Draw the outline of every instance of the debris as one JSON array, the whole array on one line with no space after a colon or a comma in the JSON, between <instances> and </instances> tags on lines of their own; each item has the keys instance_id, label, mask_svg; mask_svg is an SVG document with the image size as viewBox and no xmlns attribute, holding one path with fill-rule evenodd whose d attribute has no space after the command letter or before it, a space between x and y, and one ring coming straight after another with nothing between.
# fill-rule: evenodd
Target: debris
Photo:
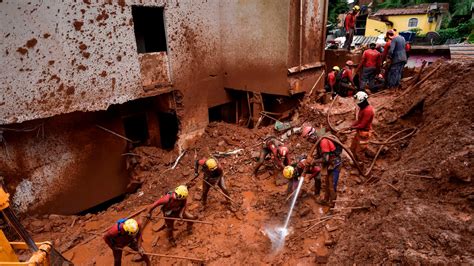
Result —
<instances>
[{"instance_id":1,"label":"debris","mask_svg":"<svg viewBox=\"0 0 474 266\"><path fill-rule=\"evenodd\" d=\"M186 150L182 151L181 153L177 158L175 162L171 168L171 169L175 169L180 160L184 155L186 152Z\"/></svg>"}]
</instances>

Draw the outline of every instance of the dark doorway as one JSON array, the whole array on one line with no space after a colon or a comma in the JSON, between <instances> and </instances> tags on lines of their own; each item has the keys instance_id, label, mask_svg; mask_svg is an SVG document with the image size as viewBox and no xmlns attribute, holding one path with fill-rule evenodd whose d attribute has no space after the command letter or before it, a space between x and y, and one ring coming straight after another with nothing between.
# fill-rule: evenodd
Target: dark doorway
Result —
<instances>
[{"instance_id":1,"label":"dark doorway","mask_svg":"<svg viewBox=\"0 0 474 266\"><path fill-rule=\"evenodd\" d=\"M136 143L132 144L136 147L145 144L149 137L148 127L146 114L136 114L124 117L123 116L123 121L125 132L126 137L130 139Z\"/></svg>"},{"instance_id":2,"label":"dark doorway","mask_svg":"<svg viewBox=\"0 0 474 266\"><path fill-rule=\"evenodd\" d=\"M161 148L169 150L173 149L176 142L179 129L179 122L175 112L158 112L157 114L158 116L160 132Z\"/></svg>"},{"instance_id":3,"label":"dark doorway","mask_svg":"<svg viewBox=\"0 0 474 266\"><path fill-rule=\"evenodd\" d=\"M209 121L209 122L218 121L222 121L228 123L236 123L236 116L239 114L236 114L236 109L237 103L233 101L233 102L228 103L221 105L216 106L208 109Z\"/></svg>"},{"instance_id":4,"label":"dark doorway","mask_svg":"<svg viewBox=\"0 0 474 266\"><path fill-rule=\"evenodd\" d=\"M164 8L160 7L152 7L136 6L132 6L132 13L134 24L134 28L137 46L137 53L146 53L167 51L166 35L164 23L164 16L163 14Z\"/></svg>"}]
</instances>

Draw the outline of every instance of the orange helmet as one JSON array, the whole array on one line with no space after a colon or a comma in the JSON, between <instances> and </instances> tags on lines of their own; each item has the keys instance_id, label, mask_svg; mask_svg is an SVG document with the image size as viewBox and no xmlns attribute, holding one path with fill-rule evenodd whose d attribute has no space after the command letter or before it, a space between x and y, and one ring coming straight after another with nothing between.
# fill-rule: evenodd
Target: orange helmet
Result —
<instances>
[{"instance_id":1,"label":"orange helmet","mask_svg":"<svg viewBox=\"0 0 474 266\"><path fill-rule=\"evenodd\" d=\"M303 138L305 138L314 133L315 131L315 129L313 127L309 126L305 126L304 128L303 126L302 133L303 134L301 134Z\"/></svg>"}]
</instances>

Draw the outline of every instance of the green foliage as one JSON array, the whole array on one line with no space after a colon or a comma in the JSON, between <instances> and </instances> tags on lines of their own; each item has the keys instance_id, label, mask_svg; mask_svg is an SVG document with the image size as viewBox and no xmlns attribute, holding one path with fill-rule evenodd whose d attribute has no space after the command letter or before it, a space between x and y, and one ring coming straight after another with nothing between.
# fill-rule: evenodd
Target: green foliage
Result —
<instances>
[{"instance_id":1,"label":"green foliage","mask_svg":"<svg viewBox=\"0 0 474 266\"><path fill-rule=\"evenodd\" d=\"M472 33L474 30L474 20L472 19L464 23L460 23L458 26L451 28L442 29L437 32L440 34L442 44L443 43L449 39L453 39L464 38L468 36L471 38Z\"/></svg>"},{"instance_id":2,"label":"green foliage","mask_svg":"<svg viewBox=\"0 0 474 266\"><path fill-rule=\"evenodd\" d=\"M338 15L346 12L349 10L349 6L345 0L329 0L328 13L328 22L329 22L334 25L338 24Z\"/></svg>"},{"instance_id":3,"label":"green foliage","mask_svg":"<svg viewBox=\"0 0 474 266\"><path fill-rule=\"evenodd\" d=\"M468 40L468 42L472 44L474 43L474 32L473 32L469 35Z\"/></svg>"},{"instance_id":4,"label":"green foliage","mask_svg":"<svg viewBox=\"0 0 474 266\"><path fill-rule=\"evenodd\" d=\"M408 30L416 34L416 36L419 36L421 31L423 30L419 28L413 28Z\"/></svg>"},{"instance_id":5,"label":"green foliage","mask_svg":"<svg viewBox=\"0 0 474 266\"><path fill-rule=\"evenodd\" d=\"M405 7L418 4L427 3L449 3L449 11L454 15L465 15L470 14L472 0L387 0L377 5L377 8L396 8Z\"/></svg>"}]
</instances>

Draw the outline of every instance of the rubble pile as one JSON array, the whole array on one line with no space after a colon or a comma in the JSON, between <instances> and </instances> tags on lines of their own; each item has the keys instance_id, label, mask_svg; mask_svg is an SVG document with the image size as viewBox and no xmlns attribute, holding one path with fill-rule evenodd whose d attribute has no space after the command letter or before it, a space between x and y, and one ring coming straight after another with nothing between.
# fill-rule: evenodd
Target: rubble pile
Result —
<instances>
[{"instance_id":1,"label":"rubble pile","mask_svg":"<svg viewBox=\"0 0 474 266\"><path fill-rule=\"evenodd\" d=\"M257 177L252 176L253 167L264 137L271 135L281 135L272 126L256 129L249 129L235 125L214 122L209 124L204 135L184 151L166 151L153 147L137 147L128 156L128 168L134 180L142 184L138 190L102 212L80 216L50 216L30 217L23 221L37 240L53 239L56 247L77 264L112 264L112 254L101 238L102 232L116 221L155 201L166 192L178 185L188 183L190 188L189 211L201 220L210 221L215 225L195 225L191 235L185 234L184 225L177 225L176 237L178 245L175 249L168 245L164 231L157 231L163 220L154 219L144 232L144 248L149 252L183 255L204 258L208 264L244 264L267 263L271 264L326 263L339 264L343 262L368 263L399 262L405 263L424 262L454 262L473 263L471 246L463 244L473 242L472 211L473 190L471 178L472 158L472 116L468 115L473 102L473 63L454 63L440 62L440 70L419 87L398 98L403 92L391 91L372 96L370 102L376 107L395 100L392 105L379 111L374 124L375 138L381 141L401 129L414 126L419 129L415 136L395 144L384 150L370 177L361 179L352 175L349 159L345 157L338 190L338 200L334 210L316 204L313 189L313 181L305 181L300 200L297 204L285 248L279 253L272 253L270 240L263 233L266 226L281 225L287 212L289 203L286 199L286 181L270 163L265 163ZM227 185L236 206L229 206L224 197L212 189L209 194L208 207L204 208L200 203L202 187L201 178L194 179L194 160L214 155L223 167ZM312 103L299 106L296 125L307 123L317 126L326 126L327 104ZM331 122L339 128L346 126L354 119L352 99L337 99L331 112ZM292 159L309 151L311 144L293 134L288 141ZM152 258L154 263L171 264L176 260ZM348 145L352 136L340 134L341 139ZM135 256L124 256L125 263L131 263Z\"/></svg>"}]
</instances>

